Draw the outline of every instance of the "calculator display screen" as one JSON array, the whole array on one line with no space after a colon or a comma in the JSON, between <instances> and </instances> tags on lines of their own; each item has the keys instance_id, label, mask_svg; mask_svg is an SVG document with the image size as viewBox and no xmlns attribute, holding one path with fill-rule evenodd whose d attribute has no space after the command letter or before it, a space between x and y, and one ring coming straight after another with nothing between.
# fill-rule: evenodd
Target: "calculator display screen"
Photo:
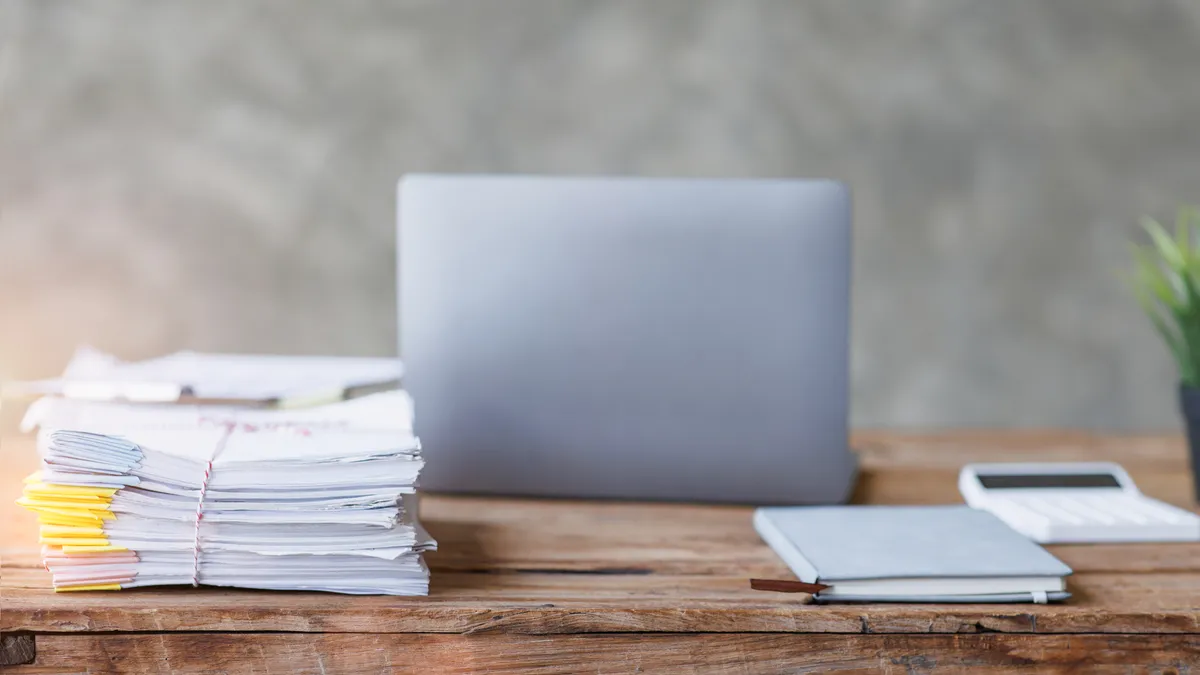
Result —
<instances>
[{"instance_id":1,"label":"calculator display screen","mask_svg":"<svg viewBox=\"0 0 1200 675\"><path fill-rule=\"evenodd\" d=\"M1041 475L1021 474L993 474L979 476L980 483L986 489L1048 488L1052 489L1065 488L1117 488L1121 487L1116 477L1110 474L1045 474Z\"/></svg>"}]
</instances>

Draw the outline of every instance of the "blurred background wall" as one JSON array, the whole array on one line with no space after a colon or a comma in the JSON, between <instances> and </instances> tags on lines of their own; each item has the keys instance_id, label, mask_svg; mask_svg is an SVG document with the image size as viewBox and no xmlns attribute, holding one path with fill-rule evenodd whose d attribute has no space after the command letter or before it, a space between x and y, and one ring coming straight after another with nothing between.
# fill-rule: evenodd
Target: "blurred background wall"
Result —
<instances>
[{"instance_id":1,"label":"blurred background wall","mask_svg":"<svg viewBox=\"0 0 1200 675\"><path fill-rule=\"evenodd\" d=\"M890 0L886 2L710 0L556 0L245 2L0 0L0 375L27 377L57 373L77 343L84 341L133 359L179 349L378 355L395 353L394 184L407 171L834 177L850 182L855 193L854 421L859 427L1070 426L1104 430L1154 429L1175 426L1173 367L1118 278L1140 213L1169 219L1180 202L1200 202L1200 4L1191 0Z\"/></svg>"}]
</instances>

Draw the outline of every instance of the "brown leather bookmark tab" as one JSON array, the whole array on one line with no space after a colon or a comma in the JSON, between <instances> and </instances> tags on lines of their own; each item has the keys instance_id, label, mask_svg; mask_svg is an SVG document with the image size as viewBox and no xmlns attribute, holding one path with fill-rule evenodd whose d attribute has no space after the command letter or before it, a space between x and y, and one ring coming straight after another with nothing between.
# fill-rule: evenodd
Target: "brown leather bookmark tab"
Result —
<instances>
[{"instance_id":1,"label":"brown leather bookmark tab","mask_svg":"<svg viewBox=\"0 0 1200 675\"><path fill-rule=\"evenodd\" d=\"M829 585L788 580L757 579L753 578L749 580L752 590L768 591L790 593L807 593L814 594L829 588Z\"/></svg>"}]
</instances>

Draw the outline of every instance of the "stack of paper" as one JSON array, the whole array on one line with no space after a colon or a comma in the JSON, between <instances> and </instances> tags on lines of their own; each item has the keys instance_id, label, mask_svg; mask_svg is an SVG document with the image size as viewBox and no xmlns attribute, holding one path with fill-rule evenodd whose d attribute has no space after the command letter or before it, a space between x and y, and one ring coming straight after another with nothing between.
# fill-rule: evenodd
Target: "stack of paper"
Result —
<instances>
[{"instance_id":1,"label":"stack of paper","mask_svg":"<svg viewBox=\"0 0 1200 675\"><path fill-rule=\"evenodd\" d=\"M38 445L43 462L41 471L28 479L21 504L38 513L45 564L57 590L101 590L167 584L213 585L273 589L301 589L353 593L410 595L427 593L428 573L420 554L437 546L417 521L415 487L422 464L419 441L412 433L412 405L404 391L390 391L330 405L298 410L269 410L223 406L145 405L44 398L31 408L27 421L40 427Z\"/></svg>"},{"instance_id":2,"label":"stack of paper","mask_svg":"<svg viewBox=\"0 0 1200 675\"><path fill-rule=\"evenodd\" d=\"M5 382L0 392L6 399L54 395L90 400L123 400L135 402L214 401L240 404L291 407L332 402L357 394L397 387L403 372L402 362L394 358L214 354L184 351L144 361L128 362L90 347L82 347L77 350L62 376L55 379L26 382Z\"/></svg>"}]
</instances>

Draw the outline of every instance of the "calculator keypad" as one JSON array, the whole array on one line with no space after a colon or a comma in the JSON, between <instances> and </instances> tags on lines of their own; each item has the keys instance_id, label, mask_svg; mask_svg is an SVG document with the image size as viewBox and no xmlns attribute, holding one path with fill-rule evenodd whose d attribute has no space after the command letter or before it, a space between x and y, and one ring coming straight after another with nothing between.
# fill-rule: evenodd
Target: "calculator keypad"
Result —
<instances>
[{"instance_id":1,"label":"calculator keypad","mask_svg":"<svg viewBox=\"0 0 1200 675\"><path fill-rule=\"evenodd\" d=\"M1116 496L1081 496L1074 497L1026 497L1011 500L1017 505L1046 517L1052 522L1076 525L1155 524L1183 524L1196 516L1162 506L1146 499L1124 495Z\"/></svg>"},{"instance_id":2,"label":"calculator keypad","mask_svg":"<svg viewBox=\"0 0 1200 675\"><path fill-rule=\"evenodd\" d=\"M986 507L1007 522L1023 531L1030 527L1049 533L1049 541L1060 540L1063 534L1076 533L1069 539L1076 539L1082 531L1092 531L1097 533L1123 531L1128 533L1166 528L1190 528L1200 532L1200 519L1196 515L1139 495L1107 493L1103 494L1060 496L1007 496L1003 499L990 500ZM1136 540L1136 535L1128 534L1114 539ZM1097 541L1108 539L1100 536Z\"/></svg>"}]
</instances>

